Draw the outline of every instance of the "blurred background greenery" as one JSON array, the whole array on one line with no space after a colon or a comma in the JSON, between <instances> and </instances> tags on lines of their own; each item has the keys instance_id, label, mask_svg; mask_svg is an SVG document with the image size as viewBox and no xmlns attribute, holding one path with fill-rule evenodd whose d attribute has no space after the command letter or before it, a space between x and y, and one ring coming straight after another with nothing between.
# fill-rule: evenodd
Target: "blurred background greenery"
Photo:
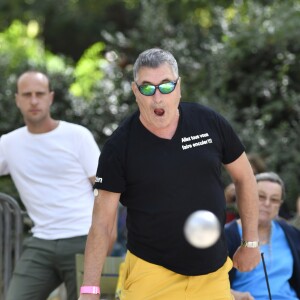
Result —
<instances>
[{"instance_id":1,"label":"blurred background greenery","mask_svg":"<svg viewBox=\"0 0 300 300\"><path fill-rule=\"evenodd\" d=\"M47 72L50 76L56 96L52 111L55 118L68 120L87 126L93 133L100 147L125 116L136 108L135 101L130 89L132 65L138 54L146 48L158 46L171 51L177 58L182 79L182 100L198 102L216 109L232 123L249 152L257 153L264 159L268 169L279 173L287 184L287 205L292 212L295 208L295 202L300 189L300 31L300 0L254 0L250 1L202 0L59 0L0 0L0 136L23 125L21 116L14 104L16 77L27 68L38 68ZM0 178L0 190L19 198L9 176ZM230 180L225 176L225 183Z\"/></svg>"}]
</instances>

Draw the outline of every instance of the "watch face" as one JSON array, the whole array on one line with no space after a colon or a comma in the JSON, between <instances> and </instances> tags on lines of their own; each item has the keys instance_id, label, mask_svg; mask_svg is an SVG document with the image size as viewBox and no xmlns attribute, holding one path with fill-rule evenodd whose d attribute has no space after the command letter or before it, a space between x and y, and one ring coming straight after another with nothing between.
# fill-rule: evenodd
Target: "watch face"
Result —
<instances>
[{"instance_id":1,"label":"watch face","mask_svg":"<svg viewBox=\"0 0 300 300\"><path fill-rule=\"evenodd\" d=\"M94 196L97 197L99 192L98 193L98 189L94 189Z\"/></svg>"}]
</instances>

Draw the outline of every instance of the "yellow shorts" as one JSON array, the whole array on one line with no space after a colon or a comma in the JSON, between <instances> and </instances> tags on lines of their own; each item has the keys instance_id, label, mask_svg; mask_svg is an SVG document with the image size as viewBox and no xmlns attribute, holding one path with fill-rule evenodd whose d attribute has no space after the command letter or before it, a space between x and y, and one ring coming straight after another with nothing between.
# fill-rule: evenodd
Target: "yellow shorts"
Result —
<instances>
[{"instance_id":1,"label":"yellow shorts","mask_svg":"<svg viewBox=\"0 0 300 300\"><path fill-rule=\"evenodd\" d=\"M163 267L145 261L139 258L127 251L127 253L121 276L120 299L123 300L230 300L234 299L230 291L230 284L228 274L232 267L232 262L229 257L223 266L216 271L206 275L194 276L186 276L175 273Z\"/></svg>"}]
</instances>

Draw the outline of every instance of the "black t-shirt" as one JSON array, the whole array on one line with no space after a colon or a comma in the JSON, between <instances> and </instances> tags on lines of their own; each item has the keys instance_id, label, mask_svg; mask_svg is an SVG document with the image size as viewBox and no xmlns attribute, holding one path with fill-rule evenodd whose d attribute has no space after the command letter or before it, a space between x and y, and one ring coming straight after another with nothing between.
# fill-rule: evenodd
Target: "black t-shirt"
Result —
<instances>
[{"instance_id":1,"label":"black t-shirt","mask_svg":"<svg viewBox=\"0 0 300 300\"><path fill-rule=\"evenodd\" d=\"M186 241L183 231L184 222L191 213L197 210L208 210L214 213L221 223L222 229L225 222L225 202L223 186L221 179L221 165L233 162L244 152L244 147L228 122L221 116L212 110L199 104L181 102L179 106L180 117L178 126L174 136L171 140L160 138L148 131L141 123L138 111L124 121L108 140L104 146L99 159L95 188L121 193L121 203L127 207L127 225L128 233L127 248L135 255L149 262L163 266L177 273L185 275L198 275L205 274L215 271L225 263L227 255L227 248L223 232L216 244L206 249L199 249L192 246Z\"/></svg>"}]
</instances>

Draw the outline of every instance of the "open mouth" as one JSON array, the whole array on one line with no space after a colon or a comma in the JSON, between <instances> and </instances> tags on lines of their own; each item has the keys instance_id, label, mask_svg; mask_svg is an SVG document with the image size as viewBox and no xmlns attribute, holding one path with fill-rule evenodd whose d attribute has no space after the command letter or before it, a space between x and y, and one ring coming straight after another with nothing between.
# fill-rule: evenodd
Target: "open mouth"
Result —
<instances>
[{"instance_id":1,"label":"open mouth","mask_svg":"<svg viewBox=\"0 0 300 300\"><path fill-rule=\"evenodd\" d=\"M159 116L163 116L165 112L164 109L158 108L154 109L154 111L155 115Z\"/></svg>"}]
</instances>

